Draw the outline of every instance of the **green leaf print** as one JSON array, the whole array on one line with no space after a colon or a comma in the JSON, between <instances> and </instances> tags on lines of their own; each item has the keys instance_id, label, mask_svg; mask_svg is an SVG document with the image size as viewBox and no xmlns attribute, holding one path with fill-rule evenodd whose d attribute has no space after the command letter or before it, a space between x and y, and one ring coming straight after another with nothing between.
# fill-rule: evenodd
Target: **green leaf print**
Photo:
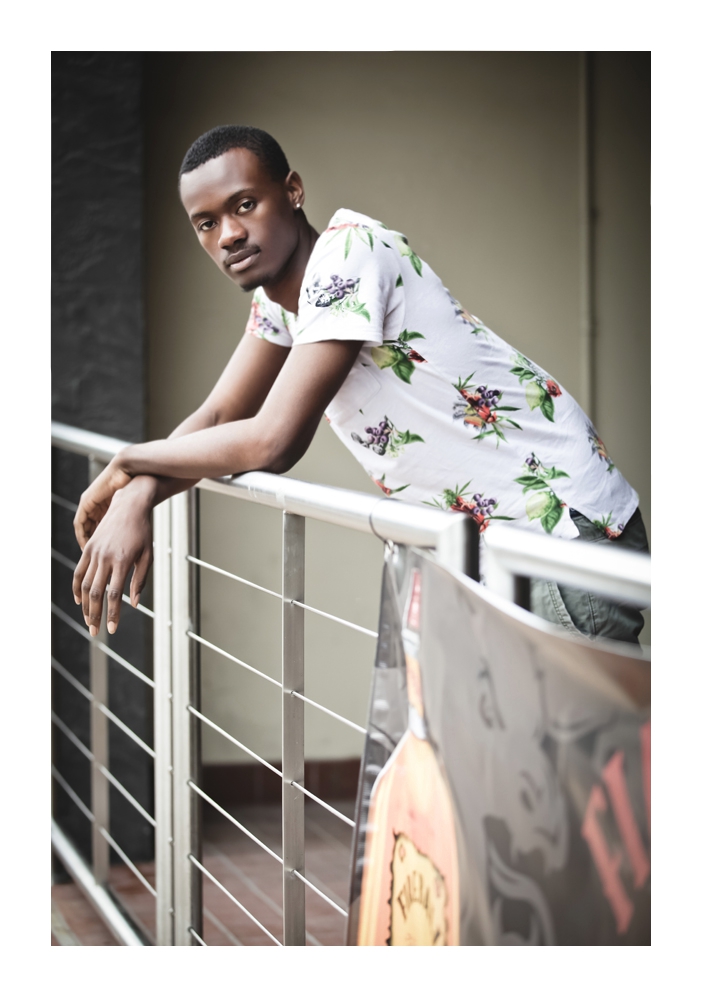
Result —
<instances>
[{"instance_id":1,"label":"green leaf print","mask_svg":"<svg viewBox=\"0 0 708 1004\"><path fill-rule=\"evenodd\" d=\"M366 309L364 304L357 303L357 305L351 307L351 311L364 317L369 323L371 319L369 313Z\"/></svg>"},{"instance_id":2,"label":"green leaf print","mask_svg":"<svg viewBox=\"0 0 708 1004\"><path fill-rule=\"evenodd\" d=\"M402 257L406 257L410 260L411 264L418 275L422 277L422 263L420 259L411 248L405 236L399 233L393 232L395 241L398 249Z\"/></svg>"},{"instance_id":3,"label":"green leaf print","mask_svg":"<svg viewBox=\"0 0 708 1004\"><path fill-rule=\"evenodd\" d=\"M372 359L380 369L391 367L394 373L405 382L410 384L412 375L415 370L415 363L425 363L425 359L415 350L409 347L408 340L415 338L425 338L420 333L404 331L396 341L386 341L383 345L374 347L371 352Z\"/></svg>"},{"instance_id":4,"label":"green leaf print","mask_svg":"<svg viewBox=\"0 0 708 1004\"><path fill-rule=\"evenodd\" d=\"M392 370L400 379L409 384L411 383L411 377L415 370L415 366L413 362L404 358L405 359L400 359L392 365Z\"/></svg>"},{"instance_id":5,"label":"green leaf print","mask_svg":"<svg viewBox=\"0 0 708 1004\"><path fill-rule=\"evenodd\" d=\"M544 391L543 397L540 404L540 409L542 413L549 421L554 422L554 403L552 398L548 392Z\"/></svg>"},{"instance_id":6,"label":"green leaf print","mask_svg":"<svg viewBox=\"0 0 708 1004\"><path fill-rule=\"evenodd\" d=\"M529 520L538 519L546 532L551 533L561 518L564 504L549 484L550 480L569 476L567 473L553 466L546 468L533 451L526 459L524 463L525 474L513 480L521 485L524 494L530 491L538 492L527 500L526 510Z\"/></svg>"},{"instance_id":7,"label":"green leaf print","mask_svg":"<svg viewBox=\"0 0 708 1004\"><path fill-rule=\"evenodd\" d=\"M424 442L424 438L419 435L406 430L398 435L398 442L402 445L407 445L416 442Z\"/></svg>"},{"instance_id":8,"label":"green leaf print","mask_svg":"<svg viewBox=\"0 0 708 1004\"><path fill-rule=\"evenodd\" d=\"M352 239L352 231L350 228L347 232L345 240L344 256L345 261L351 249Z\"/></svg>"},{"instance_id":9,"label":"green leaf print","mask_svg":"<svg viewBox=\"0 0 708 1004\"><path fill-rule=\"evenodd\" d=\"M403 280L401 274L399 274L395 284L395 288L398 288L403 286Z\"/></svg>"},{"instance_id":10,"label":"green leaf print","mask_svg":"<svg viewBox=\"0 0 708 1004\"><path fill-rule=\"evenodd\" d=\"M541 524L544 530L550 534L561 519L562 515L562 506L559 500L554 496L555 505L546 512L541 518Z\"/></svg>"}]
</instances>

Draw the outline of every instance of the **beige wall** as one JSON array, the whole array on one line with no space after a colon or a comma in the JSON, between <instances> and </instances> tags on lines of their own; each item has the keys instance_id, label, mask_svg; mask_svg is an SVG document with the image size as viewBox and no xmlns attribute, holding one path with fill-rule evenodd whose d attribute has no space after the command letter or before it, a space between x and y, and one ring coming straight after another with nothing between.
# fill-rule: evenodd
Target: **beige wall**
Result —
<instances>
[{"instance_id":1,"label":"beige wall","mask_svg":"<svg viewBox=\"0 0 708 1004\"><path fill-rule=\"evenodd\" d=\"M200 249L176 197L176 175L183 153L196 136L214 125L232 122L256 125L274 134L305 181L307 217L320 230L340 206L366 213L402 231L464 305L580 397L580 194L578 53L233 53L151 54L148 60L147 206L148 308L151 436L163 436L203 399L242 335L250 299L225 279ZM596 59L597 239L597 425L615 461L639 491L645 516L649 517L648 123L647 62L644 54L606 53ZM375 628L381 552L378 541L308 522L308 602ZM203 500L202 557L272 588L279 587L279 515L208 494ZM208 638L264 671L277 675L280 644L277 601L204 573L202 629ZM307 693L341 713L364 722L373 644L307 615ZM205 711L266 757L278 755L279 714L278 690L208 652L203 665ZM362 470L323 422L311 449L290 476L377 493ZM359 737L308 708L308 757L358 755ZM239 751L205 733L206 760L231 760Z\"/></svg>"}]
</instances>

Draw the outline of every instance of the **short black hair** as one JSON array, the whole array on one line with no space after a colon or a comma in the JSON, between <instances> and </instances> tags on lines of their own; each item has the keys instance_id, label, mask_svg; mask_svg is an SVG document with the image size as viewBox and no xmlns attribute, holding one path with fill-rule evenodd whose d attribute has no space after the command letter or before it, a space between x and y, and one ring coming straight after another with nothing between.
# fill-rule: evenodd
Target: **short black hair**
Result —
<instances>
[{"instance_id":1,"label":"short black hair","mask_svg":"<svg viewBox=\"0 0 708 1004\"><path fill-rule=\"evenodd\" d=\"M194 170L206 162L220 156L231 149L240 148L248 149L256 155L275 181L283 181L290 170L287 158L277 141L268 133L255 127L231 125L222 125L211 129L197 138L192 144L185 155L180 168L179 177Z\"/></svg>"}]
</instances>

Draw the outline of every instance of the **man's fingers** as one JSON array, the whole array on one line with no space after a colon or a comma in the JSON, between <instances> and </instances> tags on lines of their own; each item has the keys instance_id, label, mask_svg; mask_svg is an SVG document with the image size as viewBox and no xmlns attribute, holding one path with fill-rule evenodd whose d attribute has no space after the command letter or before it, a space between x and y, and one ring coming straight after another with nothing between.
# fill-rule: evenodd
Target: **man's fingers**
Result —
<instances>
[{"instance_id":1,"label":"man's fingers","mask_svg":"<svg viewBox=\"0 0 708 1004\"><path fill-rule=\"evenodd\" d=\"M119 623L121 610L122 596L126 579L129 571L129 566L120 564L113 567L107 589L107 608L106 617L108 633L112 634L116 631Z\"/></svg>"},{"instance_id":2,"label":"man's fingers","mask_svg":"<svg viewBox=\"0 0 708 1004\"><path fill-rule=\"evenodd\" d=\"M82 584L90 562L90 554L84 551L76 567L73 578L72 585L72 590L76 604L82 603Z\"/></svg>"},{"instance_id":3,"label":"man's fingers","mask_svg":"<svg viewBox=\"0 0 708 1004\"><path fill-rule=\"evenodd\" d=\"M153 553L151 545L142 554L135 566L135 570L132 578L130 592L131 603L135 607L144 588L149 570L153 562Z\"/></svg>"},{"instance_id":4,"label":"man's fingers","mask_svg":"<svg viewBox=\"0 0 708 1004\"><path fill-rule=\"evenodd\" d=\"M87 625L92 636L96 636L100 627L103 610L103 605L106 587L111 571L111 566L104 562L96 568L88 592L88 609Z\"/></svg>"}]
</instances>

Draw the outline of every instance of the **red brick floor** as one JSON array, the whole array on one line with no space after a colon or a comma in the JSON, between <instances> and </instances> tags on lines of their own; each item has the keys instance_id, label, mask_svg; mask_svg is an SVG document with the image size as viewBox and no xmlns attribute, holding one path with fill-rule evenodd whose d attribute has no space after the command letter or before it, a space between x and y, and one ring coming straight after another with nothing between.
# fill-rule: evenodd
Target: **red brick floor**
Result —
<instances>
[{"instance_id":1,"label":"red brick floor","mask_svg":"<svg viewBox=\"0 0 708 1004\"><path fill-rule=\"evenodd\" d=\"M280 865L224 817L207 806L203 822L203 866L276 938L282 941L282 874ZM316 804L308 801L306 805L306 877L332 900L345 910L347 906L352 829ZM203 937L208 946L273 945L267 935L205 875L203 881ZM115 940L73 883L53 886L52 899L62 920L53 924L52 944L115 945ZM125 865L111 868L110 886L134 921L152 939L155 933L154 899ZM306 886L305 890L307 943L311 945L344 945L346 919ZM281 852L281 818L279 805L231 807L231 814L277 854ZM149 882L154 883L154 863L139 864L139 869ZM354 810L353 802L334 803L335 808L352 818Z\"/></svg>"}]
</instances>

